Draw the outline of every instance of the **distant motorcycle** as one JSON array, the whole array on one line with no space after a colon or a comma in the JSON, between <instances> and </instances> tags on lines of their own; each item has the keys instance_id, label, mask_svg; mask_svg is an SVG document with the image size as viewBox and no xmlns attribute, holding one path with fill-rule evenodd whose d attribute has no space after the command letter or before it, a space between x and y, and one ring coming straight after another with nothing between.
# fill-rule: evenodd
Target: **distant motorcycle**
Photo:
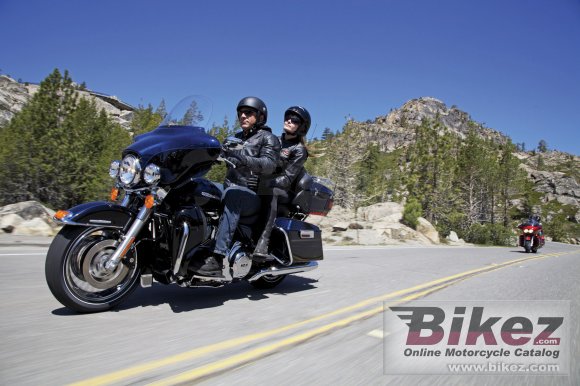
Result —
<instances>
[{"instance_id":1,"label":"distant motorcycle","mask_svg":"<svg viewBox=\"0 0 580 386\"><path fill-rule=\"evenodd\" d=\"M531 253L529 252L537 253L538 249L542 248L545 243L545 238L543 234L543 230L541 224L538 222L529 220L519 225L518 228L523 232L519 237L519 246L523 247L526 253Z\"/></svg>"},{"instance_id":2,"label":"distant motorcycle","mask_svg":"<svg viewBox=\"0 0 580 386\"><path fill-rule=\"evenodd\" d=\"M139 136L123 152L122 161L112 161L109 173L116 183L111 195L112 202L89 202L56 213L54 219L64 226L50 245L45 264L46 281L53 295L65 306L79 312L96 312L106 310L122 302L140 282L143 287L150 287L154 279L163 284L175 283L183 287L220 286L243 279L257 288L274 288L289 274L313 270L323 258L321 232L318 227L303 221L311 214L326 215L333 205L333 192L328 181L316 178L309 189L296 192L279 208L284 217L277 218L271 237L269 257L253 258L252 253L261 230L260 212L241 218L232 247L224 262L222 277L207 277L195 271L212 252L215 233L222 210L222 185L203 178L213 165L224 160L221 156L222 144L204 130L208 102L202 98L189 97L183 100L154 131ZM233 140L224 146L241 146ZM119 204L117 196L121 193L125 193Z\"/></svg>"}]
</instances>

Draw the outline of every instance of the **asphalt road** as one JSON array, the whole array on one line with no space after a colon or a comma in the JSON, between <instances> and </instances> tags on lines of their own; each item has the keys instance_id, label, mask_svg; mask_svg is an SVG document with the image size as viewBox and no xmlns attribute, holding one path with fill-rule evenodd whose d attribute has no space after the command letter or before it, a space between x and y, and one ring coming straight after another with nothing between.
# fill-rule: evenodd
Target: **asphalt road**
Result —
<instances>
[{"instance_id":1,"label":"asphalt road","mask_svg":"<svg viewBox=\"0 0 580 386\"><path fill-rule=\"evenodd\" d=\"M189 289L157 284L147 289L138 289L119 307L109 312L83 315L69 311L52 297L44 280L44 260L47 248L40 243L0 244L0 308L0 385L116 384L125 384L282 385L428 385L502 384L572 385L580 383L580 369L575 363L580 357L580 305L577 297L580 292L580 247L549 242L538 254L526 254L518 248L456 247L360 247L328 248L318 270L289 277L274 290L256 290L244 282L218 288ZM396 301L406 304L419 300L448 301L495 301L569 300L571 305L571 365L568 376L529 375L384 375L383 303Z\"/></svg>"}]
</instances>

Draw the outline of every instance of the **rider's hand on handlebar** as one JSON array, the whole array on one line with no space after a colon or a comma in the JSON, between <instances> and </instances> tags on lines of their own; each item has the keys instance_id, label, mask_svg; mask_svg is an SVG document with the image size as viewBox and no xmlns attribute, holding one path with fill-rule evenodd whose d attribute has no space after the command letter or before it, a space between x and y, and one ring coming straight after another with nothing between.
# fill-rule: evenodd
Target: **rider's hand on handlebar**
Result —
<instances>
[{"instance_id":1,"label":"rider's hand on handlebar","mask_svg":"<svg viewBox=\"0 0 580 386\"><path fill-rule=\"evenodd\" d=\"M243 165L244 164L240 158L233 156L227 156L225 157L228 162L236 168Z\"/></svg>"}]
</instances>

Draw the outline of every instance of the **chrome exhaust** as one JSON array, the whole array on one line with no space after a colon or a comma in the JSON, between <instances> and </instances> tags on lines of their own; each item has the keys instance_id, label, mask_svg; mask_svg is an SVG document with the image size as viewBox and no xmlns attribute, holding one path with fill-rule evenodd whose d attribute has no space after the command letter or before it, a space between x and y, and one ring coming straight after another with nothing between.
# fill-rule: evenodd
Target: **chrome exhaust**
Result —
<instances>
[{"instance_id":1,"label":"chrome exhaust","mask_svg":"<svg viewBox=\"0 0 580 386\"><path fill-rule=\"evenodd\" d=\"M268 269L263 270L257 273L247 280L250 282L255 281L264 276L268 275L273 276L277 276L310 271L315 269L319 266L317 262L312 261L304 264L296 265L289 267L271 267Z\"/></svg>"}]
</instances>

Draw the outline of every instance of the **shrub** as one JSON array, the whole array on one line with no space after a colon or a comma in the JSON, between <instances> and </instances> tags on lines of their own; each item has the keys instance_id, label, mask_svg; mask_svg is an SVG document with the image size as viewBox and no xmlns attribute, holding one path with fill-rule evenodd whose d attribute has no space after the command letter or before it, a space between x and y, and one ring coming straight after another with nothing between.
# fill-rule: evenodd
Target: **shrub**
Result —
<instances>
[{"instance_id":1,"label":"shrub","mask_svg":"<svg viewBox=\"0 0 580 386\"><path fill-rule=\"evenodd\" d=\"M422 215L422 211L421 204L414 198L409 198L405 205L403 213L402 223L414 229L415 229L418 224L418 218Z\"/></svg>"}]
</instances>

